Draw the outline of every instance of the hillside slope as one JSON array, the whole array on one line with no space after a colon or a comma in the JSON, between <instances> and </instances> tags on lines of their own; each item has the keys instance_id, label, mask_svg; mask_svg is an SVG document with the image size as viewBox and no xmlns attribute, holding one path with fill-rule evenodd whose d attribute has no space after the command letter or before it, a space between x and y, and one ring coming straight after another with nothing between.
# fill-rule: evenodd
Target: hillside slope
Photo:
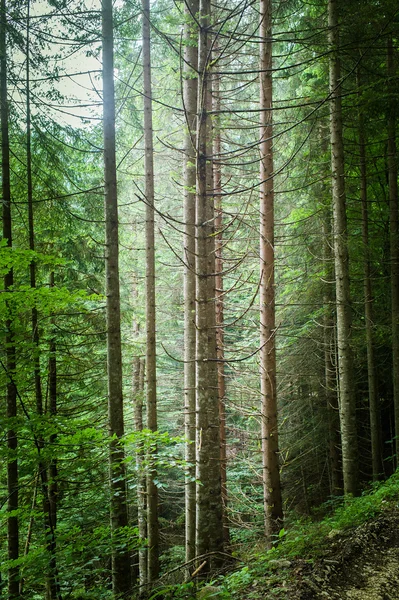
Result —
<instances>
[{"instance_id":1,"label":"hillside slope","mask_svg":"<svg viewBox=\"0 0 399 600\"><path fill-rule=\"evenodd\" d=\"M274 550L247 558L243 569L223 578L220 598L236 598L240 600L327 600L399 600L399 474L395 473L389 480L373 486L372 490L361 497L350 499L332 514L317 522L307 522L295 524L282 534L282 540Z\"/></svg>"}]
</instances>

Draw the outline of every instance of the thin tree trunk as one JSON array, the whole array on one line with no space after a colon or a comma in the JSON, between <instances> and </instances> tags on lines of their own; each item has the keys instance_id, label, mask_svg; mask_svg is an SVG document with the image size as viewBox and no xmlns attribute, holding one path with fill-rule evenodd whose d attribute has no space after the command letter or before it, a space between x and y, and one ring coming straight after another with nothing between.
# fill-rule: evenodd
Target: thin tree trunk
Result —
<instances>
[{"instance_id":1,"label":"thin tree trunk","mask_svg":"<svg viewBox=\"0 0 399 600\"><path fill-rule=\"evenodd\" d=\"M51 524L52 540L50 562L50 572L51 576L50 595L51 599L56 598L60 600L61 596L58 574L56 551L56 535L57 521L58 499L58 472L57 459L53 457L50 461L48 469L48 498L49 520ZM49 412L52 421L54 422L57 415L57 366L55 320L54 316L51 317L52 336L49 343L49 372L48 376ZM52 434L49 440L50 448L55 446L57 438L57 434ZM50 288L55 287L55 279L53 270L50 274Z\"/></svg>"},{"instance_id":2,"label":"thin tree trunk","mask_svg":"<svg viewBox=\"0 0 399 600\"><path fill-rule=\"evenodd\" d=\"M331 247L331 216L329 208L323 221L323 258L326 284L325 282L323 301L325 308L323 327L324 359L324 381L326 402L328 419L328 433L329 437L328 444L330 479L330 494L333 496L342 495L342 472L340 466L340 450L339 415L335 359L336 355L335 340L335 324L332 312L333 300L332 287L334 280L333 258Z\"/></svg>"},{"instance_id":3,"label":"thin tree trunk","mask_svg":"<svg viewBox=\"0 0 399 600\"><path fill-rule=\"evenodd\" d=\"M199 483L196 490L196 556L212 553L202 571L204 573L220 562L223 545L223 533L220 458L220 431L217 380L215 311L214 301L215 295L214 215L211 165L209 159L211 148L211 132L208 112L211 107L209 72L210 48L210 0L200 0L199 11L199 26L198 69L199 73L197 143L197 185L196 208L196 326L197 330L196 349L196 444L197 448L196 465L196 477Z\"/></svg>"},{"instance_id":4,"label":"thin tree trunk","mask_svg":"<svg viewBox=\"0 0 399 600\"><path fill-rule=\"evenodd\" d=\"M8 314L6 320L5 348L7 377L6 394L7 438L8 457L7 464L7 491L8 495L7 508L8 513L7 522L8 560L17 561L19 554L19 523L17 513L19 504L18 499L18 482L17 435L15 430L17 411L17 396L14 381L14 375L16 367L16 354L14 342L12 311L10 303L6 303ZM1 0L0 11L0 98L2 153L2 199L3 237L7 242L7 247L12 248L12 228L10 164L7 82L6 32L7 28L6 5L5 0ZM19 588L20 570L17 564L8 569L8 599L13 600L20 597ZM6 293L12 288L14 281L13 270L11 269L4 277L4 289Z\"/></svg>"},{"instance_id":5,"label":"thin tree trunk","mask_svg":"<svg viewBox=\"0 0 399 600\"><path fill-rule=\"evenodd\" d=\"M115 598L127 598L131 587L130 554L120 537L128 524L128 517L125 468L123 463L124 452L121 440L124 434L123 397L122 392L122 363L120 317L119 262L118 216L115 141L115 103L113 73L114 69L113 52L113 27L112 0L102 0L102 39L103 61L103 114L104 148L105 206L106 241L105 251L106 281L107 358L108 398L109 433L110 439L110 497L112 548L112 587Z\"/></svg>"},{"instance_id":6,"label":"thin tree trunk","mask_svg":"<svg viewBox=\"0 0 399 600\"><path fill-rule=\"evenodd\" d=\"M337 337L339 380L339 398L344 486L344 493L356 495L358 491L358 449L353 364L351 344L351 321L349 264L347 233L346 203L344 173L344 157L342 123L341 90L340 86L339 35L337 9L336 0L328 0L328 10L329 42L331 50L329 71L330 79L330 127L331 149L332 187L334 223L334 249L336 288L337 320Z\"/></svg>"},{"instance_id":7,"label":"thin tree trunk","mask_svg":"<svg viewBox=\"0 0 399 600\"><path fill-rule=\"evenodd\" d=\"M359 142L360 164L360 194L362 209L362 237L364 257L363 256L364 279L364 302L366 337L368 378L368 388L371 444L373 481L377 481L383 473L382 458L381 423L377 381L374 352L373 328L374 324L373 313L373 300L371 278L371 265L369 245L367 179L366 145L364 131L364 121L362 112L360 107L359 112ZM358 90L360 90L359 77L358 73Z\"/></svg>"},{"instance_id":8,"label":"thin tree trunk","mask_svg":"<svg viewBox=\"0 0 399 600\"><path fill-rule=\"evenodd\" d=\"M274 185L272 107L273 94L272 87L272 0L260 0L260 157L260 362L261 424L261 439L262 457L265 531L266 543L271 547L272 540L282 526L283 514L279 466L278 428L277 421L276 365L274 259Z\"/></svg>"},{"instance_id":9,"label":"thin tree trunk","mask_svg":"<svg viewBox=\"0 0 399 600\"><path fill-rule=\"evenodd\" d=\"M196 492L195 473L195 425L196 421L195 402L195 352L196 338L195 315L195 197L196 175L195 160L197 97L198 79L197 75L198 57L198 49L196 45L192 45L192 31L195 26L192 16L198 14L198 0L189 0L185 5L184 45L183 96L186 124L184 144L183 172L184 184L184 295L184 406L186 446L185 453L186 465L185 498L185 534L186 562L191 561L195 555Z\"/></svg>"},{"instance_id":10,"label":"thin tree trunk","mask_svg":"<svg viewBox=\"0 0 399 600\"><path fill-rule=\"evenodd\" d=\"M49 477L46 470L47 466L40 458L40 450L44 448L45 442L43 438L39 436L38 440L39 462L39 469L42 481L43 501L43 511L48 559L46 578L46 600L55 600L59 597L57 581L55 530L52 514L50 498ZM26 52L26 147L27 169L27 194L28 214L29 248L33 253L35 249L35 236L33 202L32 163L31 138L30 78L30 0L27 5ZM35 389L36 411L38 416L42 417L44 412L40 362L40 353L37 309L33 307L31 312L33 371ZM36 289L36 265L33 259L30 264L30 285L31 289Z\"/></svg>"},{"instance_id":11,"label":"thin tree trunk","mask_svg":"<svg viewBox=\"0 0 399 600\"><path fill-rule=\"evenodd\" d=\"M388 166L389 188L390 226L390 255L391 277L391 295L392 329L393 392L395 419L395 435L396 465L398 468L399 462L399 351L399 246L398 185L397 181L398 175L397 159L396 136L396 104L393 98L393 92L391 92L391 101L389 106L388 125ZM388 69L388 89L391 91L393 86L392 81L395 75L392 36L389 36L388 43L387 65Z\"/></svg>"},{"instance_id":12,"label":"thin tree trunk","mask_svg":"<svg viewBox=\"0 0 399 600\"><path fill-rule=\"evenodd\" d=\"M139 539L142 545L139 549L138 557L139 563L139 582L140 586L145 586L147 582L147 567L148 557L147 548L145 545L147 538L147 514L146 477L143 464L145 459L143 445L141 442L136 452L137 484L138 519ZM143 411L144 389L144 378L145 362L137 355L133 360L133 402L135 431L139 432L143 432Z\"/></svg>"},{"instance_id":13,"label":"thin tree trunk","mask_svg":"<svg viewBox=\"0 0 399 600\"><path fill-rule=\"evenodd\" d=\"M35 520L33 515L35 511L36 507L37 495L40 476L38 471L35 478L33 494L31 505L31 516L29 520L28 528L25 542L24 551L24 557L27 557L29 553L33 531L34 521ZM19 590L20 596L24 597L23 596L24 576L23 578L22 571L19 586Z\"/></svg>"},{"instance_id":14,"label":"thin tree trunk","mask_svg":"<svg viewBox=\"0 0 399 600\"><path fill-rule=\"evenodd\" d=\"M156 364L156 317L155 294L155 249L154 226L154 175L153 152L152 103L150 33L150 7L149 0L142 0L142 20L144 96L144 130L145 152L145 190L146 212L146 379L147 409L147 425L148 429L155 432L157 428ZM158 513L158 491L154 481L156 477L156 469L153 464L148 472L147 483L147 526L148 548L148 581L152 583L159 575L159 536Z\"/></svg>"},{"instance_id":15,"label":"thin tree trunk","mask_svg":"<svg viewBox=\"0 0 399 600\"><path fill-rule=\"evenodd\" d=\"M218 158L221 154L221 142L220 119L217 113L220 109L220 80L217 74L213 81L213 110L217 112L213 120L213 184L215 200L215 290L216 298L215 302L216 342L217 359L218 393L220 428L220 449L221 483L223 510L223 522L224 542L229 543L229 530L227 518L227 471L226 448L226 427L225 398L226 394L224 360L224 301L223 278L223 236L222 186L222 169ZM216 42L213 53L217 58L218 47Z\"/></svg>"}]
</instances>

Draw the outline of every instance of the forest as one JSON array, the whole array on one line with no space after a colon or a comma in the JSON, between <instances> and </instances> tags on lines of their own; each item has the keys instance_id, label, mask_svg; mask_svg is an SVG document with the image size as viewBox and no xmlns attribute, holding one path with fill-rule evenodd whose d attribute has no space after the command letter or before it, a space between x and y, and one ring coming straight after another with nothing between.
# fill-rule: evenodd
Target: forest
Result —
<instances>
[{"instance_id":1,"label":"forest","mask_svg":"<svg viewBox=\"0 0 399 600\"><path fill-rule=\"evenodd\" d=\"M399 229L397 134L399 130L399 9L391 0L0 0L0 100L2 209L0 326L0 597L9 600L131 600L135 598L264 598L234 592L235 586L250 583L249 566L261 552L284 563L286 552L304 552L295 527L311 528L337 509L374 514L373 498L399 497Z\"/></svg>"}]
</instances>

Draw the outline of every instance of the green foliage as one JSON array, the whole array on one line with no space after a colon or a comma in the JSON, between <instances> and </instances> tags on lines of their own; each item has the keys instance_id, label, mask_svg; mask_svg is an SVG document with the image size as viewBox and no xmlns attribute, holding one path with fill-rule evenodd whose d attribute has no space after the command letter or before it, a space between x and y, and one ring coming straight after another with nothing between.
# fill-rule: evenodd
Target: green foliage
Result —
<instances>
[{"instance_id":1,"label":"green foliage","mask_svg":"<svg viewBox=\"0 0 399 600\"><path fill-rule=\"evenodd\" d=\"M270 550L264 551L258 548L255 553L251 551L245 558L246 565L222 579L223 586L234 596L242 597L245 588L251 584L258 577L270 576L273 568L273 562L284 564L284 561L299 557L311 561L323 552L323 548L329 543L329 535L337 533L343 533L375 517L382 512L398 506L399 498L399 473L397 472L385 482L373 484L370 489L357 498L350 497L345 499L336 498L326 503L320 510L331 512L320 521L313 521L310 517L296 520L280 531L276 545Z\"/></svg>"}]
</instances>

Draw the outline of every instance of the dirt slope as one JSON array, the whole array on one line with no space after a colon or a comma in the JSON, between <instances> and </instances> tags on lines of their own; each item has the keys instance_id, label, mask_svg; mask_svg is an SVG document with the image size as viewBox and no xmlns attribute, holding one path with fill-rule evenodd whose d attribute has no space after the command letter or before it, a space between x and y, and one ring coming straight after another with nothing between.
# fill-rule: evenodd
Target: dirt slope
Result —
<instances>
[{"instance_id":1,"label":"dirt slope","mask_svg":"<svg viewBox=\"0 0 399 600\"><path fill-rule=\"evenodd\" d=\"M399 506L397 510L390 509L375 519L347 532L332 531L313 563L307 559L298 559L290 561L276 561L274 572L256 580L246 589L245 600L399 600ZM240 596L240 600L244 600L244 596Z\"/></svg>"},{"instance_id":2,"label":"dirt slope","mask_svg":"<svg viewBox=\"0 0 399 600\"><path fill-rule=\"evenodd\" d=\"M338 532L333 532L330 536L331 544L313 566L299 570L297 579L293 586L291 597L303 600L377 600L394 600L399 599L399 512L391 511L343 535Z\"/></svg>"}]
</instances>

